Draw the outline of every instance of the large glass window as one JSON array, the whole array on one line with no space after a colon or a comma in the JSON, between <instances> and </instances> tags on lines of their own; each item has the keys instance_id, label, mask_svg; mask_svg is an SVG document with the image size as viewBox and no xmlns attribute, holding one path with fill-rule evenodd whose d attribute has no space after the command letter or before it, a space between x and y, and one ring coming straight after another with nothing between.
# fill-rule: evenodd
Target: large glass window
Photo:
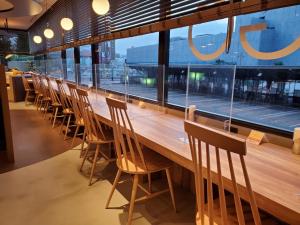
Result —
<instances>
[{"instance_id":1,"label":"large glass window","mask_svg":"<svg viewBox=\"0 0 300 225\"><path fill-rule=\"evenodd\" d=\"M74 52L74 48L68 48L70 49L66 49L66 58L67 74L67 80L74 81L76 81L75 70Z\"/></svg>"},{"instance_id":2,"label":"large glass window","mask_svg":"<svg viewBox=\"0 0 300 225\"><path fill-rule=\"evenodd\" d=\"M100 83L99 86L104 89L136 96L156 100L157 94L157 87L156 89L158 70L158 32L150 34L127 38L123 39L119 39L102 43L99 44L99 58L100 63L99 68Z\"/></svg>"},{"instance_id":3,"label":"large glass window","mask_svg":"<svg viewBox=\"0 0 300 225\"><path fill-rule=\"evenodd\" d=\"M188 42L188 27L171 30L170 52L170 68L168 72L168 103L185 106L185 99L187 76L187 71L190 71L189 80L191 88L191 79L193 86L189 104L195 104L199 110L214 114L220 114L220 110L224 110L224 105L228 106L228 99L224 99L226 89L229 90L232 83L228 76L218 76L217 74L224 73L223 67L236 67L235 72L234 99L232 110L232 118L260 125L287 131L291 131L300 124L299 92L300 59L300 49L284 57L266 60L248 53L241 44L240 27L264 23L267 29L249 32L245 36L251 47L260 52L273 52L283 49L300 37L300 6L295 6L262 12L238 16L235 19L235 23L230 50L228 54L224 53L209 61L200 60L192 52ZM192 41L197 51L203 54L209 54L215 52L222 44L226 38L227 26L227 19L193 25ZM214 91L217 87L221 88L218 92Z\"/></svg>"},{"instance_id":4,"label":"large glass window","mask_svg":"<svg viewBox=\"0 0 300 225\"><path fill-rule=\"evenodd\" d=\"M46 67L46 71L47 75L52 76L58 78L64 77L63 76L62 61L61 57L61 53L60 51L58 52L51 52L47 54Z\"/></svg>"},{"instance_id":5,"label":"large glass window","mask_svg":"<svg viewBox=\"0 0 300 225\"><path fill-rule=\"evenodd\" d=\"M85 46L80 46L80 68L81 84L92 86L93 83L92 78L92 58L91 49L91 45L83 45Z\"/></svg>"}]
</instances>

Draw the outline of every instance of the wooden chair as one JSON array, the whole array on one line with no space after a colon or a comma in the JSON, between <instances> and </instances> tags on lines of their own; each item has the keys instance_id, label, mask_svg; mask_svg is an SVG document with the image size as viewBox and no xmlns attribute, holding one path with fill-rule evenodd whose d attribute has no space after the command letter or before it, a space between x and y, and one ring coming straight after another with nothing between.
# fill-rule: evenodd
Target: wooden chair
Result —
<instances>
[{"instance_id":1,"label":"wooden chair","mask_svg":"<svg viewBox=\"0 0 300 225\"><path fill-rule=\"evenodd\" d=\"M64 136L64 140L66 140L67 132L69 128L71 120L71 119L74 115L74 113L72 107L71 100L69 99L67 94L65 88L63 81L59 79L56 79L57 86L58 88L58 92L60 97L60 101L62 105L63 111L63 120L61 125L60 132L61 134L63 126L66 119L67 117L67 122L65 135Z\"/></svg>"},{"instance_id":2,"label":"wooden chair","mask_svg":"<svg viewBox=\"0 0 300 225\"><path fill-rule=\"evenodd\" d=\"M25 100L25 105L29 104L28 103L29 98L30 99L34 99L35 98L34 89L31 87L30 86L28 81L26 77L25 78L25 74L20 75L22 76L22 80L24 88L26 93Z\"/></svg>"},{"instance_id":3,"label":"wooden chair","mask_svg":"<svg viewBox=\"0 0 300 225\"><path fill-rule=\"evenodd\" d=\"M171 178L170 169L172 166L172 162L151 150L146 148L142 149L135 133L127 112L127 106L125 102L110 98L106 98L112 120L117 158L117 163L118 171L111 191L106 206L108 208L111 198L118 183L122 172L133 175L133 184L128 217L128 225L131 225L133 210L135 202L157 196L166 192L170 192L173 206L176 212L176 207L172 182ZM167 178L169 187L168 189L153 193L151 190L151 174L159 171L165 171ZM139 175L148 175L149 181L149 190L139 185ZM147 194L143 198L136 199L137 186L138 187Z\"/></svg>"},{"instance_id":4,"label":"wooden chair","mask_svg":"<svg viewBox=\"0 0 300 225\"><path fill-rule=\"evenodd\" d=\"M246 143L244 139L238 138L217 130L185 120L184 127L188 135L194 168L197 205L198 212L196 218L196 223L200 225L207 224L211 225L214 224L238 224L240 225L251 224L259 225L267 223L262 223L254 195L251 186L244 158L246 154ZM243 208L247 209L247 206L242 207L242 203L240 197L233 164L238 161L232 161L232 155L236 153L241 164L242 174L245 181L247 193L249 198L250 208L243 211ZM222 168L224 173L224 164L222 167L221 163L225 163L225 158L220 158L221 153L226 154L231 178L230 182L233 188L233 199L232 195L226 196L225 194L222 173ZM214 199L212 183L213 177L214 177L218 187L218 192L219 198ZM212 170L214 166L212 162L215 157L216 165L216 176L213 176ZM204 188L206 180L206 185L207 193L205 194ZM207 199L207 203L205 204L205 199Z\"/></svg>"},{"instance_id":5,"label":"wooden chair","mask_svg":"<svg viewBox=\"0 0 300 225\"><path fill-rule=\"evenodd\" d=\"M53 118L52 127L53 128L54 128L56 120L58 117L62 117L62 116L58 114L60 109L62 108L62 103L61 105L60 99L57 94L56 89L53 87L54 83L49 77L46 77L47 82L50 96L51 99L52 113L50 120L52 121Z\"/></svg>"},{"instance_id":6,"label":"wooden chair","mask_svg":"<svg viewBox=\"0 0 300 225\"><path fill-rule=\"evenodd\" d=\"M44 118L46 118L46 114L48 111L51 105L51 100L49 87L48 87L45 75L41 75L40 77L39 75L40 81L40 86L43 97L41 100L40 111L43 107L44 113Z\"/></svg>"},{"instance_id":7,"label":"wooden chair","mask_svg":"<svg viewBox=\"0 0 300 225\"><path fill-rule=\"evenodd\" d=\"M101 146L106 145L110 147L114 140L112 133L112 131L108 129L104 129L101 125L90 103L88 96L88 91L81 89L77 89L77 92L79 100L79 110L81 111L85 126L86 136L85 140L88 144L88 148L86 149L80 170L81 171L83 166L91 151L90 147L92 144L96 146L96 150L93 157L92 169L90 175L89 185L91 185L94 172L98 157L102 157L108 161L114 160L103 151L101 150ZM108 149L111 150L111 148Z\"/></svg>"},{"instance_id":8,"label":"wooden chair","mask_svg":"<svg viewBox=\"0 0 300 225\"><path fill-rule=\"evenodd\" d=\"M40 81L37 74L33 73L31 73L32 77L33 83L35 94L35 99L34 103L37 107L37 111L39 107L39 103L40 104L43 97L43 96L40 86Z\"/></svg>"},{"instance_id":9,"label":"wooden chair","mask_svg":"<svg viewBox=\"0 0 300 225\"><path fill-rule=\"evenodd\" d=\"M76 129L73 137L71 146L73 147L74 145L75 137L76 139L77 135L83 135L83 140L82 145L83 147L85 136L85 126L82 114L80 111L79 106L79 97L78 97L76 84L70 83L68 81L67 85L69 89L70 96L72 105L72 107L75 117L75 121ZM78 134L79 131L82 126L84 130L83 134Z\"/></svg>"}]
</instances>

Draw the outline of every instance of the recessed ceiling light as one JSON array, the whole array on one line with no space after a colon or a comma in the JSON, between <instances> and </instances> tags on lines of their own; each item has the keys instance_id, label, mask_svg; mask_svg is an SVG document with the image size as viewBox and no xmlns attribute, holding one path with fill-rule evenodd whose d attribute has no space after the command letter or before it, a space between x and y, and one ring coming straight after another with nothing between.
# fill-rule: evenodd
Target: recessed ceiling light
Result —
<instances>
[{"instance_id":1,"label":"recessed ceiling light","mask_svg":"<svg viewBox=\"0 0 300 225\"><path fill-rule=\"evenodd\" d=\"M14 7L15 6L11 3L5 0L0 0L0 12L6 12L12 10Z\"/></svg>"}]
</instances>

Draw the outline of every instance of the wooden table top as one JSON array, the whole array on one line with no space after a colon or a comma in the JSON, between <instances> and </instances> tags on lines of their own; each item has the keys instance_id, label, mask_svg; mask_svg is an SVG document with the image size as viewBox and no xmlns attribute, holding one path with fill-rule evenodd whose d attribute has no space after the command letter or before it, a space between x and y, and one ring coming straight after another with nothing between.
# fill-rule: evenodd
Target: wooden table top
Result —
<instances>
[{"instance_id":1,"label":"wooden table top","mask_svg":"<svg viewBox=\"0 0 300 225\"><path fill-rule=\"evenodd\" d=\"M251 183L259 208L263 209L282 220L290 224L300 224L300 156L292 154L290 149L268 143L258 146L248 143L247 146L247 153L245 160ZM184 122L183 118L168 114L166 114L163 110L153 109L142 108L136 105L128 104L128 113L132 122L135 131L141 143L189 170L193 171L189 145L187 141L187 137L184 131ZM100 120L108 125L111 125L111 120L108 108L106 104L104 96L90 92L90 100L95 112L99 117ZM243 179L241 166L238 159L233 155L235 171L237 177L237 181L242 198L248 199L245 190L245 183ZM230 173L228 167L227 158L224 151L221 155L222 168L225 187L230 191L232 188L229 182L230 178ZM218 171L213 157L211 164L213 171Z\"/></svg>"}]
</instances>

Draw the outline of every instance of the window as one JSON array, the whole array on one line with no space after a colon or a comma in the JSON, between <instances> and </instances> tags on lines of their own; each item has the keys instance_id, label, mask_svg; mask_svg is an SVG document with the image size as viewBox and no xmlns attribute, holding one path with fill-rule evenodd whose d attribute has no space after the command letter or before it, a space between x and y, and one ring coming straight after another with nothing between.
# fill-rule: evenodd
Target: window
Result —
<instances>
[{"instance_id":1,"label":"window","mask_svg":"<svg viewBox=\"0 0 300 225\"><path fill-rule=\"evenodd\" d=\"M87 85L88 86L92 86L93 83L92 78L92 58L91 49L91 45L83 45L85 46L80 46L80 74L81 84Z\"/></svg>"},{"instance_id":2,"label":"window","mask_svg":"<svg viewBox=\"0 0 300 225\"><path fill-rule=\"evenodd\" d=\"M63 76L62 61L61 57L61 53L60 51L58 52L51 52L47 54L46 69L46 71L47 75L58 78L62 78Z\"/></svg>"},{"instance_id":3,"label":"window","mask_svg":"<svg viewBox=\"0 0 300 225\"><path fill-rule=\"evenodd\" d=\"M158 33L151 33L153 34L144 35L122 39L119 39L102 43L99 44L99 62L100 60L99 70L100 82L99 87L104 89L136 96L137 97L147 98L156 100L157 94L156 81L157 83L158 59Z\"/></svg>"},{"instance_id":4,"label":"window","mask_svg":"<svg viewBox=\"0 0 300 225\"><path fill-rule=\"evenodd\" d=\"M285 131L292 132L294 128L300 125L300 93L299 77L300 73L300 49L287 56L277 59L265 60L249 55L241 44L240 31L241 26L252 25L260 23L266 23L266 29L247 33L246 37L249 44L258 51L265 52L273 52L284 48L300 37L300 5L268 11L238 16L235 19L235 26L232 38L230 50L228 54L223 53L218 57L210 61L199 60L192 52L188 43L188 27L171 30L170 52L170 68L168 72L168 103L182 106L195 104L198 110L213 114L229 116L237 120ZM208 54L217 50L225 40L227 29L227 19L193 25L193 34L192 39L196 49L203 54ZM187 81L189 81L189 94L188 103L184 100L187 87ZM231 109L229 104L231 100L228 94L233 91L234 100ZM231 89L234 73L235 75L235 86ZM190 72L189 79L186 78L188 69ZM228 71L224 77L225 67Z\"/></svg>"},{"instance_id":5,"label":"window","mask_svg":"<svg viewBox=\"0 0 300 225\"><path fill-rule=\"evenodd\" d=\"M74 53L74 48L68 48L70 49L66 49L66 57L67 73L67 80L74 81L76 81L75 70Z\"/></svg>"}]
</instances>

